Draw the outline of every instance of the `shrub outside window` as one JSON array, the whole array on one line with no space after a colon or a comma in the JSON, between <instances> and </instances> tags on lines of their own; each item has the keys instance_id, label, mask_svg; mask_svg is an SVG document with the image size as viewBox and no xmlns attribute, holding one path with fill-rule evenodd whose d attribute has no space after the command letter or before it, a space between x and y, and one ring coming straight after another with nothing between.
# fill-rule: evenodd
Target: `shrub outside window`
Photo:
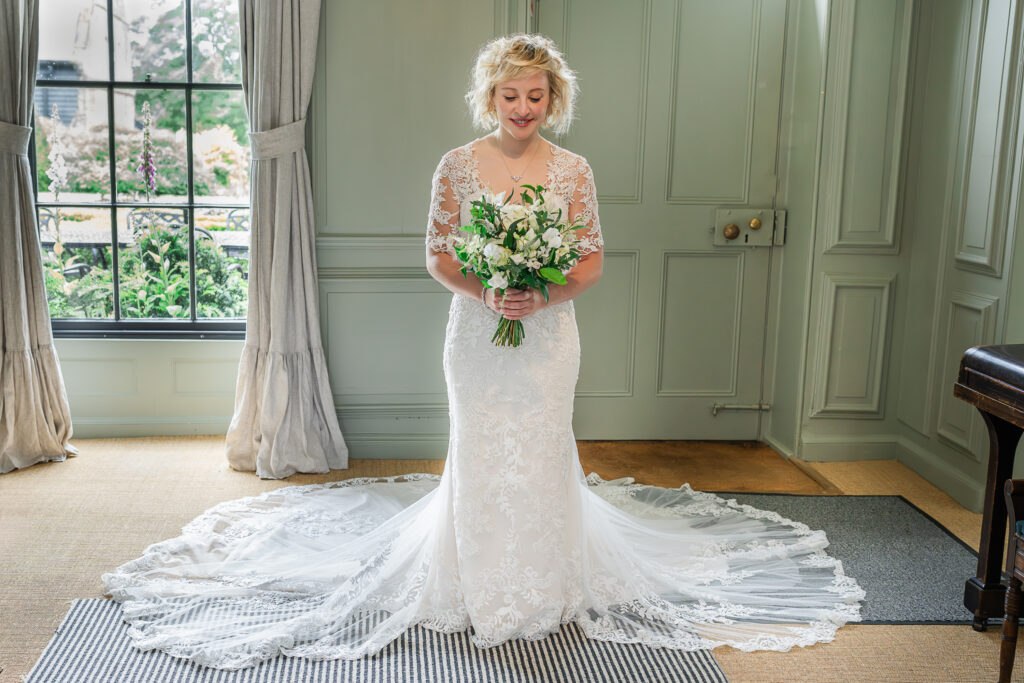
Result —
<instances>
[{"instance_id":1,"label":"shrub outside window","mask_svg":"<svg viewBox=\"0 0 1024 683\"><path fill-rule=\"evenodd\" d=\"M249 143L240 69L238 3L221 0L42 0L40 7L40 46L34 121L34 172L44 279L55 336L243 337L246 314L249 264Z\"/></svg>"}]
</instances>

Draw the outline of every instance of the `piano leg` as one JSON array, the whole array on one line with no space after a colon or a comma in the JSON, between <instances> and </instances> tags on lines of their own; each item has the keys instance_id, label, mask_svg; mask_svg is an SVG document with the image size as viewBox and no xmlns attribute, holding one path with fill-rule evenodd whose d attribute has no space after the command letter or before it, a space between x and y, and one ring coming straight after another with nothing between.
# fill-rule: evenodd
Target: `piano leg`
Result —
<instances>
[{"instance_id":1,"label":"piano leg","mask_svg":"<svg viewBox=\"0 0 1024 683\"><path fill-rule=\"evenodd\" d=\"M1022 432L1021 428L979 409L989 432L990 444L982 529L977 570L977 575L966 582L963 605L974 614L973 629L984 632L987 618L1002 618L1005 599L1005 589L1001 581L1007 514L1002 490L1005 482L1011 475L1016 448Z\"/></svg>"}]
</instances>

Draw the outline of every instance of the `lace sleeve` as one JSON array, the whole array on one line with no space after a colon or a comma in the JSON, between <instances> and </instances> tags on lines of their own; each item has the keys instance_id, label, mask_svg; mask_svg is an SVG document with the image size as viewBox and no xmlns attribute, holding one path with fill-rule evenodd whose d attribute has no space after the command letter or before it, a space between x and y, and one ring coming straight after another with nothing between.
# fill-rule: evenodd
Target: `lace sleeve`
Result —
<instances>
[{"instance_id":1,"label":"lace sleeve","mask_svg":"<svg viewBox=\"0 0 1024 683\"><path fill-rule=\"evenodd\" d=\"M460 207L454 191L452 175L452 159L450 154L446 154L437 167L433 176L431 196L426 235L426 245L436 253L447 252L454 255L454 244L460 221Z\"/></svg>"},{"instance_id":2,"label":"lace sleeve","mask_svg":"<svg viewBox=\"0 0 1024 683\"><path fill-rule=\"evenodd\" d=\"M580 158L580 172L577 177L572 197L572 203L569 209L569 218L573 221L578 220L586 225L588 229L578 231L579 243L579 249L582 255L595 252L603 248L604 243L600 226L597 197L592 170L588 163Z\"/></svg>"}]
</instances>

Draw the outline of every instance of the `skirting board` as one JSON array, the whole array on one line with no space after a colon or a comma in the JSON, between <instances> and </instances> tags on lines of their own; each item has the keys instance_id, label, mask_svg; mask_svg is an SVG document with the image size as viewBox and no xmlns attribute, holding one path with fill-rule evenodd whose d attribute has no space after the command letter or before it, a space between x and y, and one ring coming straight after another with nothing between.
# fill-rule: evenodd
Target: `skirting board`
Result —
<instances>
[{"instance_id":1,"label":"skirting board","mask_svg":"<svg viewBox=\"0 0 1024 683\"><path fill-rule=\"evenodd\" d=\"M810 435L805 432L801 437L801 443L798 455L802 460L813 462L855 461L862 460L900 460L901 452L897 435Z\"/></svg>"},{"instance_id":2,"label":"skirting board","mask_svg":"<svg viewBox=\"0 0 1024 683\"><path fill-rule=\"evenodd\" d=\"M851 435L824 437L804 437L799 454L800 459L813 462L833 462L863 460L897 460L949 495L967 509L976 512L981 512L984 496L984 480L973 478L959 470L937 455L916 444L911 440L902 436L888 434L884 435L861 436Z\"/></svg>"},{"instance_id":3,"label":"skirting board","mask_svg":"<svg viewBox=\"0 0 1024 683\"><path fill-rule=\"evenodd\" d=\"M149 416L133 418L125 417L80 418L72 415L73 440L77 438L110 438L133 437L211 435L226 434L232 416L198 417L167 417L161 418Z\"/></svg>"},{"instance_id":4,"label":"skirting board","mask_svg":"<svg viewBox=\"0 0 1024 683\"><path fill-rule=\"evenodd\" d=\"M926 451L908 439L900 438L899 443L902 450L901 462L934 485L948 494L961 505L973 512L982 512L985 494L985 480L975 480L953 467L945 461Z\"/></svg>"}]
</instances>

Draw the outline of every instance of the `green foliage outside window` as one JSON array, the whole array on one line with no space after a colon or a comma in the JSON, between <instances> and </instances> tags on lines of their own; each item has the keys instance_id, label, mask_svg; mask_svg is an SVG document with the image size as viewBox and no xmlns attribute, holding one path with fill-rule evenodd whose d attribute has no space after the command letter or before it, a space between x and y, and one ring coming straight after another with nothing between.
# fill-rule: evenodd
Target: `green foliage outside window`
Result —
<instances>
[{"instance_id":1,"label":"green foliage outside window","mask_svg":"<svg viewBox=\"0 0 1024 683\"><path fill-rule=\"evenodd\" d=\"M157 227L140 230L133 244L122 247L119 251L121 315L126 318L189 318L187 233L170 228ZM53 250L44 253L44 272L51 318L113 318L113 291L110 247L105 247L98 259L90 249L66 249L57 241ZM247 259L228 256L221 247L207 239L196 239L196 269L197 315L201 318L245 317L247 309Z\"/></svg>"}]
</instances>

